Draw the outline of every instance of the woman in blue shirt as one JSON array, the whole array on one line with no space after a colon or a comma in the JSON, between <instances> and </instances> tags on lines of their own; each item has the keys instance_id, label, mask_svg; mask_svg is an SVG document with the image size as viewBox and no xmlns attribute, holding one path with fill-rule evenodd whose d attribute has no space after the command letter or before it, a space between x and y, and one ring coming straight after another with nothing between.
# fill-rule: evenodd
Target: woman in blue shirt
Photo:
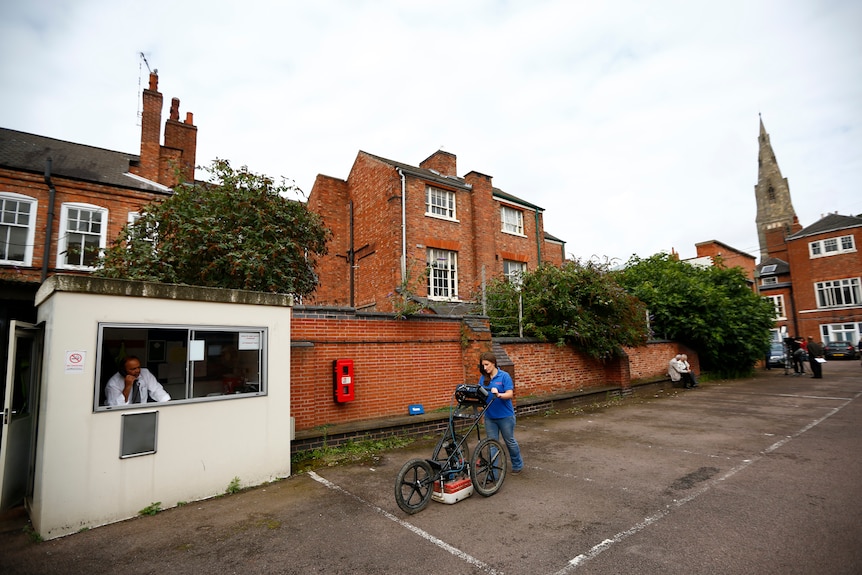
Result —
<instances>
[{"instance_id":1,"label":"woman in blue shirt","mask_svg":"<svg viewBox=\"0 0 862 575\"><path fill-rule=\"evenodd\" d=\"M486 435L498 441L501 434L508 450L512 464L512 473L520 473L523 467L519 446L514 436L515 420L515 414L512 402L514 395L514 387L512 379L508 373L497 368L497 361L495 355L491 352L486 352L480 355L480 368L483 373L479 381L479 385L490 391L487 399L488 405L484 413Z\"/></svg>"}]
</instances>

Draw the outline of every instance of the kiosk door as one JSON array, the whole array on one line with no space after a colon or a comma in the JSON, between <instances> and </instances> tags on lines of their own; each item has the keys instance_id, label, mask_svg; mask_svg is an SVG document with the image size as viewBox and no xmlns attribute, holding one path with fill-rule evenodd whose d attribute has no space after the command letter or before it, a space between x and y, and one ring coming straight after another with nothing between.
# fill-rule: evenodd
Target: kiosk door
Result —
<instances>
[{"instance_id":1,"label":"kiosk door","mask_svg":"<svg viewBox=\"0 0 862 575\"><path fill-rule=\"evenodd\" d=\"M0 429L0 512L23 503L32 485L33 473L38 390L41 370L42 332L33 325L17 321L11 321L6 374L2 407L2 425Z\"/></svg>"}]
</instances>

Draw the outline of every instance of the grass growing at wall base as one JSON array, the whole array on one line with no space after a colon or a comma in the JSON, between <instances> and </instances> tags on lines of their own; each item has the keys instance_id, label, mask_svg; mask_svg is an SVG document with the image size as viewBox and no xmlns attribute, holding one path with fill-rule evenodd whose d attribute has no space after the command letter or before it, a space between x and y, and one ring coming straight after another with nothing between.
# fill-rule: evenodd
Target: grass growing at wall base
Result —
<instances>
[{"instance_id":1,"label":"grass growing at wall base","mask_svg":"<svg viewBox=\"0 0 862 575\"><path fill-rule=\"evenodd\" d=\"M291 459L291 465L293 473L299 473L325 467L332 467L347 463L365 463L372 464L376 462L379 452L404 447L414 442L415 438L401 436L375 440L370 439L355 441L349 441L338 446L325 446L321 448L296 453Z\"/></svg>"}]
</instances>

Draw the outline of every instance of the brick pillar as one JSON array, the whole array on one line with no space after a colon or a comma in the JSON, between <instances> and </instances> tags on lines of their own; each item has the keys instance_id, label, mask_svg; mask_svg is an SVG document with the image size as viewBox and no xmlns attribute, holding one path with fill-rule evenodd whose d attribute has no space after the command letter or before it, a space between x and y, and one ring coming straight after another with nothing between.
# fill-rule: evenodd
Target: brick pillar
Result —
<instances>
[{"instance_id":1,"label":"brick pillar","mask_svg":"<svg viewBox=\"0 0 862 575\"><path fill-rule=\"evenodd\" d=\"M161 131L161 111L163 103L163 96L158 90L158 77L156 73L151 73L149 77L149 87L143 91L143 110L141 120L142 127L141 134L140 163L136 168L132 170L135 174L153 181L159 181L159 166Z\"/></svg>"},{"instance_id":2,"label":"brick pillar","mask_svg":"<svg viewBox=\"0 0 862 575\"><path fill-rule=\"evenodd\" d=\"M478 287L482 279L482 269L484 264L486 280L499 274L502 270L501 264L496 261L496 249L495 242L496 232L500 226L500 216L497 206L493 199L492 177L473 171L465 175L466 182L472 186L471 198L472 206L472 235L474 259L474 275L476 286L470 287Z\"/></svg>"},{"instance_id":3,"label":"brick pillar","mask_svg":"<svg viewBox=\"0 0 862 575\"><path fill-rule=\"evenodd\" d=\"M605 379L607 384L615 385L620 385L623 395L628 395L632 393L631 372L630 360L628 354L623 351L623 355L609 360L605 363Z\"/></svg>"},{"instance_id":4,"label":"brick pillar","mask_svg":"<svg viewBox=\"0 0 862 575\"><path fill-rule=\"evenodd\" d=\"M434 170L445 176L457 176L457 163L455 155L445 151L439 150L421 163L420 168L425 169Z\"/></svg>"},{"instance_id":5,"label":"brick pillar","mask_svg":"<svg viewBox=\"0 0 862 575\"><path fill-rule=\"evenodd\" d=\"M167 165L166 170L159 182L172 187L178 183L174 170L179 167L182 180L193 181L195 164L197 127L193 126L192 114L188 113L184 123L179 121L179 106L180 102L178 98L173 98L169 118L165 124L165 147L171 150L176 150L178 166Z\"/></svg>"}]
</instances>

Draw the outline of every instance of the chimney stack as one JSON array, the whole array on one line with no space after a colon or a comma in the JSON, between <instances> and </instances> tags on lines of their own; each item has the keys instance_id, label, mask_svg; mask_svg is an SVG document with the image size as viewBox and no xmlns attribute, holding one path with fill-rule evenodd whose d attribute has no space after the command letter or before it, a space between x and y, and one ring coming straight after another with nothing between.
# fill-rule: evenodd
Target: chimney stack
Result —
<instances>
[{"instance_id":1,"label":"chimney stack","mask_svg":"<svg viewBox=\"0 0 862 575\"><path fill-rule=\"evenodd\" d=\"M131 171L137 175L169 187L175 186L180 180L193 181L196 158L196 141L197 129L193 124L193 114L187 113L185 123L179 122L179 98L172 98L169 118L165 123L165 145L161 146L161 112L163 104L163 96L158 90L158 71L149 74L149 87L143 91L143 111L141 121L141 138L140 159L137 166L132 166ZM179 169L180 177L176 176Z\"/></svg>"},{"instance_id":2,"label":"chimney stack","mask_svg":"<svg viewBox=\"0 0 862 575\"><path fill-rule=\"evenodd\" d=\"M457 176L456 159L455 155L441 150L440 149L420 164L420 168L434 170L445 176Z\"/></svg>"}]
</instances>

